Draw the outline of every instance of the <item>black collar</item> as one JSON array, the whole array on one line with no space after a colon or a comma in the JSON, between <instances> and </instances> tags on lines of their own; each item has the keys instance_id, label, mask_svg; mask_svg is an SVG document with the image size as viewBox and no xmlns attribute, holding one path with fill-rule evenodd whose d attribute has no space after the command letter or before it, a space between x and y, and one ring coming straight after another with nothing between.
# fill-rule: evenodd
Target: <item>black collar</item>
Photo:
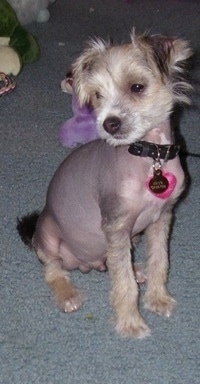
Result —
<instances>
[{"instance_id":1,"label":"black collar","mask_svg":"<svg viewBox=\"0 0 200 384\"><path fill-rule=\"evenodd\" d=\"M158 159L156 158L162 159L166 161L173 159L177 156L180 150L180 146L169 144L171 145L165 145L155 144L150 142L144 141L140 141L133 143L130 145L128 150L130 154L137 156L146 157L150 157L154 159Z\"/></svg>"}]
</instances>

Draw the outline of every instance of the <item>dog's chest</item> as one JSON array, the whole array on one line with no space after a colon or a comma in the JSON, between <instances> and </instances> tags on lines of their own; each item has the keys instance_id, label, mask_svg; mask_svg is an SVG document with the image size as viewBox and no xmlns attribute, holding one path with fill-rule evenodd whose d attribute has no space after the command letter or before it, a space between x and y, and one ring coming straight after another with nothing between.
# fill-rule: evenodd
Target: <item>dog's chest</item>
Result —
<instances>
[{"instance_id":1,"label":"dog's chest","mask_svg":"<svg viewBox=\"0 0 200 384\"><path fill-rule=\"evenodd\" d=\"M132 170L123 175L121 185L120 192L125 210L127 208L132 220L133 228L133 234L141 232L151 223L157 221L161 214L168 204L173 204L183 189L184 175L180 163L176 161L176 164L165 166L163 170L163 175L172 174L176 182L176 184L172 191L167 194L163 194L159 195L150 190L149 186L149 182L153 177L153 172L152 167L140 166L134 166ZM169 189L171 186L169 183Z\"/></svg>"},{"instance_id":2,"label":"dog's chest","mask_svg":"<svg viewBox=\"0 0 200 384\"><path fill-rule=\"evenodd\" d=\"M137 179L130 179L130 178L123 181L121 195L123 199L124 208L128 209L129 212L132 219L133 227L133 231L136 233L143 231L149 224L156 221L159 217L163 209L167 202L160 199L149 192L145 185L145 179L142 183Z\"/></svg>"}]
</instances>

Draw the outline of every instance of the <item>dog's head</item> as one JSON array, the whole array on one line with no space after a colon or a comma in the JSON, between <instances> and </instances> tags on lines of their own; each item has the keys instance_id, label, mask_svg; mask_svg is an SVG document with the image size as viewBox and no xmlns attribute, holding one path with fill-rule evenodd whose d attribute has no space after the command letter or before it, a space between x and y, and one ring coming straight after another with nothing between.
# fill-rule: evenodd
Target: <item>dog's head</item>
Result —
<instances>
[{"instance_id":1,"label":"dog's head","mask_svg":"<svg viewBox=\"0 0 200 384\"><path fill-rule=\"evenodd\" d=\"M154 127L168 118L175 102L189 102L186 93L191 86L183 78L185 60L191 56L191 50L185 40L169 38L162 36L150 36L146 35L135 36L134 29L131 34L131 43L114 46L99 39L91 41L88 46L72 66L75 92L81 105L85 103L90 103L94 109L97 117L97 127L100 137L107 140L111 145L129 144L144 137L146 133Z\"/></svg>"}]
</instances>

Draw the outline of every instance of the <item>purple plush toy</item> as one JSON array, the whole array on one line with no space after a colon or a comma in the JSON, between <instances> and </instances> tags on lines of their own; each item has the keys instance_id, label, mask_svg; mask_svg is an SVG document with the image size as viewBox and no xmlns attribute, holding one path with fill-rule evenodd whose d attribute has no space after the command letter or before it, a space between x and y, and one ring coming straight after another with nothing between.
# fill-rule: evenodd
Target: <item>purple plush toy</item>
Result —
<instances>
[{"instance_id":1,"label":"purple plush toy","mask_svg":"<svg viewBox=\"0 0 200 384\"><path fill-rule=\"evenodd\" d=\"M90 141L97 139L98 135L96 127L96 118L91 108L87 105L80 107L76 98L76 96L73 90L73 80L69 73L67 74L66 79L61 82L61 87L64 92L72 93L72 109L74 116L65 122L61 127L59 134L59 140L63 146L70 148L74 148L79 144L84 144Z\"/></svg>"}]
</instances>

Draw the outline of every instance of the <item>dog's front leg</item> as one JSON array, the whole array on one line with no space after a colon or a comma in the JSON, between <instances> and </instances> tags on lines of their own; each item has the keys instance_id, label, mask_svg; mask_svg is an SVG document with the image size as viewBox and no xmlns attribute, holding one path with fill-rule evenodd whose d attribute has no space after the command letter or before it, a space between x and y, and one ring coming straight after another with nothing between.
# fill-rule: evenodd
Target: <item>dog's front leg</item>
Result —
<instances>
[{"instance_id":1,"label":"dog's front leg","mask_svg":"<svg viewBox=\"0 0 200 384\"><path fill-rule=\"evenodd\" d=\"M144 299L145 304L145 308L146 308L160 315L170 316L172 310L175 303L175 301L169 294L167 290L166 285L168 274L168 240L170 228L172 214L171 209L162 213L160 217L156 222L149 225L145 232L147 245L147 267L146 271L147 277L147 287Z\"/></svg>"},{"instance_id":2,"label":"dog's front leg","mask_svg":"<svg viewBox=\"0 0 200 384\"><path fill-rule=\"evenodd\" d=\"M150 331L140 314L138 310L138 286L135 279L132 266L130 248L131 248L130 237L130 233L121 222L117 220L111 224L104 225L103 228L107 241L107 264L111 280L111 301L115 311L116 319L116 330L123 336L131 336L137 338L143 338L150 335Z\"/></svg>"}]
</instances>

